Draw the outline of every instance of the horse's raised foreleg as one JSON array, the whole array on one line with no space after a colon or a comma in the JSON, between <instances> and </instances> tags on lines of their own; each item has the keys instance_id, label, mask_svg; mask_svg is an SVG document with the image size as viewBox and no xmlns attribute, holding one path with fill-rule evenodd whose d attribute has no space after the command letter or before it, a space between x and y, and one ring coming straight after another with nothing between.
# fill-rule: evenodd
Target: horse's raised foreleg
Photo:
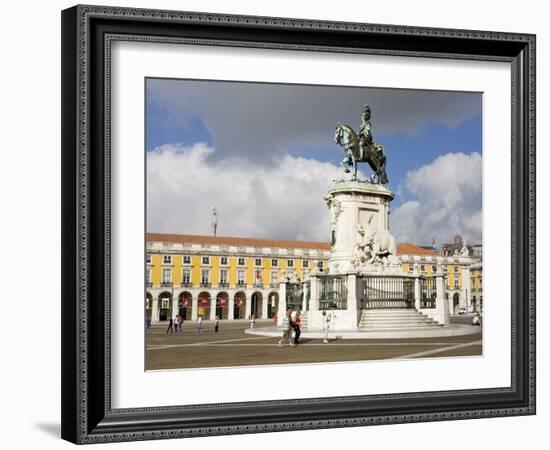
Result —
<instances>
[{"instance_id":1,"label":"horse's raised foreleg","mask_svg":"<svg viewBox=\"0 0 550 450\"><path fill-rule=\"evenodd\" d=\"M356 181L357 179L357 161L355 157L352 152L352 155L351 155L354 172L354 174L352 178L352 181Z\"/></svg>"},{"instance_id":2,"label":"horse's raised foreleg","mask_svg":"<svg viewBox=\"0 0 550 450\"><path fill-rule=\"evenodd\" d=\"M348 154L346 153L344 158L341 160L340 164L343 169L344 167L344 172L349 174L349 170L348 166L350 165L350 159Z\"/></svg>"}]
</instances>

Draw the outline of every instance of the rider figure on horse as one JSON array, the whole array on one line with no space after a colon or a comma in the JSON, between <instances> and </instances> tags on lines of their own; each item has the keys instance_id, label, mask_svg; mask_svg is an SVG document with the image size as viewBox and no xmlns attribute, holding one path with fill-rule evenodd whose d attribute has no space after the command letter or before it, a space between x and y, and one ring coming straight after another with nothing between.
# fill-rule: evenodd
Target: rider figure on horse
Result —
<instances>
[{"instance_id":1,"label":"rider figure on horse","mask_svg":"<svg viewBox=\"0 0 550 450\"><path fill-rule=\"evenodd\" d=\"M367 147L371 147L377 154L381 159L383 155L383 149L381 145L373 145L374 141L372 136L370 119L371 117L371 111L369 105L364 105L361 119L361 123L359 133L359 146L361 150L361 159L365 152Z\"/></svg>"}]
</instances>

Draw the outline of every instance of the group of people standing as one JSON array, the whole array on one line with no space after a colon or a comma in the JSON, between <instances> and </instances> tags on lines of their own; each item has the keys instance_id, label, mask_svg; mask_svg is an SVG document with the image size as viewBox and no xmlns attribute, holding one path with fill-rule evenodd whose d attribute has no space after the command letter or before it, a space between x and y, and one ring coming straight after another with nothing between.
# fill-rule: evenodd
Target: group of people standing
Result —
<instances>
[{"instance_id":1,"label":"group of people standing","mask_svg":"<svg viewBox=\"0 0 550 450\"><path fill-rule=\"evenodd\" d=\"M178 314L174 319L170 318L168 326L166 333L178 333L182 331L182 327L184 322L184 318ZM197 327L196 329L197 333L201 333L203 330L203 318L201 314L197 318ZM219 330L219 320L221 319L216 315L214 323L214 331L217 333Z\"/></svg>"},{"instance_id":2,"label":"group of people standing","mask_svg":"<svg viewBox=\"0 0 550 450\"><path fill-rule=\"evenodd\" d=\"M301 312L297 311L293 317L292 313L292 309L288 308L286 312L285 316L282 320L283 331L283 335L277 345L282 348L286 340L290 347L294 347L300 343L301 327ZM294 338L292 335L294 332Z\"/></svg>"},{"instance_id":3,"label":"group of people standing","mask_svg":"<svg viewBox=\"0 0 550 450\"><path fill-rule=\"evenodd\" d=\"M292 309L288 308L282 321L283 335L278 342L278 346L281 347L286 343L291 347L295 347L300 342L301 328L301 312L297 311L293 317L292 313ZM329 327L332 315L323 310L322 315L323 339L323 343L328 343L328 337ZM294 337L292 336L294 332Z\"/></svg>"},{"instance_id":4,"label":"group of people standing","mask_svg":"<svg viewBox=\"0 0 550 450\"><path fill-rule=\"evenodd\" d=\"M203 330L203 318L201 314L197 318L197 333L201 333ZM215 317L214 324L214 332L218 333L219 329L219 324L220 318L217 314Z\"/></svg>"},{"instance_id":5,"label":"group of people standing","mask_svg":"<svg viewBox=\"0 0 550 450\"><path fill-rule=\"evenodd\" d=\"M184 319L180 314L176 315L175 319L171 318L170 318L168 326L166 333L178 333L182 331L182 330Z\"/></svg>"}]
</instances>

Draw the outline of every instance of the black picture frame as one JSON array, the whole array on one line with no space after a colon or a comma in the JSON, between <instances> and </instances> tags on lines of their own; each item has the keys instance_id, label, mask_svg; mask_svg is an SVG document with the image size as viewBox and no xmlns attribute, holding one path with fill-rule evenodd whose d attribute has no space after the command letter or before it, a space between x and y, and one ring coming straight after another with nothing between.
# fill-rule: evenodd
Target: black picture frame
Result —
<instances>
[{"instance_id":1,"label":"black picture frame","mask_svg":"<svg viewBox=\"0 0 550 450\"><path fill-rule=\"evenodd\" d=\"M77 444L338 427L535 414L535 35L525 34L263 17L243 16L79 5L62 11L62 437ZM110 44L115 40L138 40L162 43L193 42L199 44L321 51L510 62L512 70L512 115L510 124L512 136L512 211L512 287L511 387L501 388L308 399L112 410L110 384L110 181Z\"/></svg>"}]
</instances>

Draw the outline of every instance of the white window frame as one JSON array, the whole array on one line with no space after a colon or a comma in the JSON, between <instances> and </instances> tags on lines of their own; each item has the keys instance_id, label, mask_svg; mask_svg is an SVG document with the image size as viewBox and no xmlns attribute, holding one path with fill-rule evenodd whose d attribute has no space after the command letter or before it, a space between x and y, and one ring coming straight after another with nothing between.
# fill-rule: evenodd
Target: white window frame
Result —
<instances>
[{"instance_id":1,"label":"white window frame","mask_svg":"<svg viewBox=\"0 0 550 450\"><path fill-rule=\"evenodd\" d=\"M271 267L278 267L278 259L272 259L271 262Z\"/></svg>"},{"instance_id":2,"label":"white window frame","mask_svg":"<svg viewBox=\"0 0 550 450\"><path fill-rule=\"evenodd\" d=\"M191 263L191 256L187 255L183 255L182 260L183 264L186 265L190 265Z\"/></svg>"},{"instance_id":3,"label":"white window frame","mask_svg":"<svg viewBox=\"0 0 550 450\"><path fill-rule=\"evenodd\" d=\"M287 267L294 267L294 260L292 259L288 259L287 262Z\"/></svg>"},{"instance_id":4,"label":"white window frame","mask_svg":"<svg viewBox=\"0 0 550 450\"><path fill-rule=\"evenodd\" d=\"M237 261L237 265L242 267L246 265L246 258L242 257L238 257Z\"/></svg>"},{"instance_id":5,"label":"white window frame","mask_svg":"<svg viewBox=\"0 0 550 450\"><path fill-rule=\"evenodd\" d=\"M162 283L171 283L172 281L172 269L164 268L162 271ZM167 280L165 276L166 273L170 274L169 275Z\"/></svg>"},{"instance_id":6,"label":"white window frame","mask_svg":"<svg viewBox=\"0 0 550 450\"><path fill-rule=\"evenodd\" d=\"M222 269L220 270L220 274L219 283L222 284L227 284L228 282L228 270L226 269ZM221 276L224 275L226 276Z\"/></svg>"},{"instance_id":7,"label":"white window frame","mask_svg":"<svg viewBox=\"0 0 550 450\"><path fill-rule=\"evenodd\" d=\"M208 269L201 269L201 284L209 284L210 282L210 270ZM206 277L205 279L205 275L206 273Z\"/></svg>"},{"instance_id":8,"label":"white window frame","mask_svg":"<svg viewBox=\"0 0 550 450\"><path fill-rule=\"evenodd\" d=\"M163 255L163 264L172 264L173 258L172 260L172 255Z\"/></svg>"},{"instance_id":9,"label":"white window frame","mask_svg":"<svg viewBox=\"0 0 550 450\"><path fill-rule=\"evenodd\" d=\"M262 259L260 258L255 258L255 267L262 267Z\"/></svg>"},{"instance_id":10,"label":"white window frame","mask_svg":"<svg viewBox=\"0 0 550 450\"><path fill-rule=\"evenodd\" d=\"M201 259L201 265L206 266L210 265L210 256L202 256Z\"/></svg>"},{"instance_id":11,"label":"white window frame","mask_svg":"<svg viewBox=\"0 0 550 450\"><path fill-rule=\"evenodd\" d=\"M272 269L271 274L271 284L277 284L278 282L278 271L273 271Z\"/></svg>"},{"instance_id":12,"label":"white window frame","mask_svg":"<svg viewBox=\"0 0 550 450\"><path fill-rule=\"evenodd\" d=\"M188 268L184 268L182 271L182 283L187 284L191 284L191 270ZM186 280L187 277L187 282Z\"/></svg>"},{"instance_id":13,"label":"white window frame","mask_svg":"<svg viewBox=\"0 0 550 450\"><path fill-rule=\"evenodd\" d=\"M228 257L226 256L221 256L220 259L220 265L227 266L228 264Z\"/></svg>"},{"instance_id":14,"label":"white window frame","mask_svg":"<svg viewBox=\"0 0 550 450\"><path fill-rule=\"evenodd\" d=\"M237 273L237 284L242 285L244 285L246 280L246 271L244 270L238 270Z\"/></svg>"}]
</instances>

